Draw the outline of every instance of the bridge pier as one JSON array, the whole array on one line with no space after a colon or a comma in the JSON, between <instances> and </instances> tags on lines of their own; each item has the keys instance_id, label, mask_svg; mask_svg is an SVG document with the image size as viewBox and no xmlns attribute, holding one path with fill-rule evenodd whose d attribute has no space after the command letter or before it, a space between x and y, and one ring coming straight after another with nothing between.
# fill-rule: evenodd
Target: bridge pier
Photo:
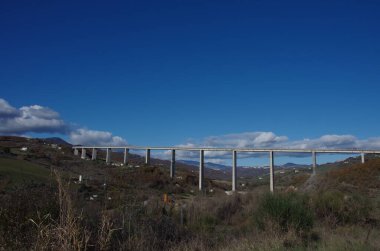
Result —
<instances>
[{"instance_id":1,"label":"bridge pier","mask_svg":"<svg viewBox=\"0 0 380 251\"><path fill-rule=\"evenodd\" d=\"M361 153L361 163L364 164L365 162L365 154L363 153Z\"/></svg>"},{"instance_id":2,"label":"bridge pier","mask_svg":"<svg viewBox=\"0 0 380 251\"><path fill-rule=\"evenodd\" d=\"M312 174L314 175L316 174L317 160L316 153L314 150L312 153Z\"/></svg>"},{"instance_id":3,"label":"bridge pier","mask_svg":"<svg viewBox=\"0 0 380 251\"><path fill-rule=\"evenodd\" d=\"M97 156L97 150L98 149L94 148L92 150L92 160L96 160Z\"/></svg>"},{"instance_id":4,"label":"bridge pier","mask_svg":"<svg viewBox=\"0 0 380 251\"><path fill-rule=\"evenodd\" d=\"M204 150L200 150L199 168L199 189L200 191L203 190L204 186L204 181L203 183L204 177Z\"/></svg>"},{"instance_id":5,"label":"bridge pier","mask_svg":"<svg viewBox=\"0 0 380 251\"><path fill-rule=\"evenodd\" d=\"M269 162L270 172L270 192L274 193L274 152L272 151L269 152L269 156L270 164Z\"/></svg>"},{"instance_id":6,"label":"bridge pier","mask_svg":"<svg viewBox=\"0 0 380 251\"><path fill-rule=\"evenodd\" d=\"M175 150L171 150L171 158L170 173L170 178L174 178L175 174L175 161L176 163L175 154Z\"/></svg>"},{"instance_id":7,"label":"bridge pier","mask_svg":"<svg viewBox=\"0 0 380 251\"><path fill-rule=\"evenodd\" d=\"M86 159L86 149L84 148L82 148L81 157L82 159Z\"/></svg>"},{"instance_id":8,"label":"bridge pier","mask_svg":"<svg viewBox=\"0 0 380 251\"><path fill-rule=\"evenodd\" d=\"M237 181L237 152L234 150L232 153L232 191L236 191Z\"/></svg>"},{"instance_id":9,"label":"bridge pier","mask_svg":"<svg viewBox=\"0 0 380 251\"><path fill-rule=\"evenodd\" d=\"M146 149L146 153L145 164L150 165L150 149Z\"/></svg>"},{"instance_id":10,"label":"bridge pier","mask_svg":"<svg viewBox=\"0 0 380 251\"><path fill-rule=\"evenodd\" d=\"M77 156L79 155L79 152L77 148L75 148L74 151L74 155Z\"/></svg>"},{"instance_id":11,"label":"bridge pier","mask_svg":"<svg viewBox=\"0 0 380 251\"><path fill-rule=\"evenodd\" d=\"M125 166L128 162L129 149L127 148L125 148L124 151L124 156L123 163Z\"/></svg>"},{"instance_id":12,"label":"bridge pier","mask_svg":"<svg viewBox=\"0 0 380 251\"><path fill-rule=\"evenodd\" d=\"M107 148L106 153L106 163L107 165L111 163L111 148Z\"/></svg>"}]
</instances>

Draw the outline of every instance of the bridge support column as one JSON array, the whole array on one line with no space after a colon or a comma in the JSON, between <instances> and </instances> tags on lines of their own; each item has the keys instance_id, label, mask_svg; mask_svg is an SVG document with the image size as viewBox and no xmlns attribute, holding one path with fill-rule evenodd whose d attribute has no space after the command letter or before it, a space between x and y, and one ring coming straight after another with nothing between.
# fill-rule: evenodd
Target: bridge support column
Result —
<instances>
[{"instance_id":1,"label":"bridge support column","mask_svg":"<svg viewBox=\"0 0 380 251\"><path fill-rule=\"evenodd\" d=\"M75 148L74 151L74 155L77 156L79 155L79 152L77 148Z\"/></svg>"},{"instance_id":2,"label":"bridge support column","mask_svg":"<svg viewBox=\"0 0 380 251\"><path fill-rule=\"evenodd\" d=\"M123 163L125 166L128 162L129 150L130 149L126 148L124 150L124 156Z\"/></svg>"},{"instance_id":3,"label":"bridge support column","mask_svg":"<svg viewBox=\"0 0 380 251\"><path fill-rule=\"evenodd\" d=\"M204 186L204 181L203 183L204 177L204 150L200 150L199 168L199 188L200 192L202 190Z\"/></svg>"},{"instance_id":4,"label":"bridge support column","mask_svg":"<svg viewBox=\"0 0 380 251\"><path fill-rule=\"evenodd\" d=\"M150 165L150 149L146 149L146 153L145 164Z\"/></svg>"},{"instance_id":5,"label":"bridge support column","mask_svg":"<svg viewBox=\"0 0 380 251\"><path fill-rule=\"evenodd\" d=\"M270 164L269 162L270 172L269 176L270 180L270 192L274 193L274 152L272 151L269 152L269 156Z\"/></svg>"},{"instance_id":6,"label":"bridge support column","mask_svg":"<svg viewBox=\"0 0 380 251\"><path fill-rule=\"evenodd\" d=\"M96 160L97 156L97 150L98 149L94 148L92 150L92 160Z\"/></svg>"},{"instance_id":7,"label":"bridge support column","mask_svg":"<svg viewBox=\"0 0 380 251\"><path fill-rule=\"evenodd\" d=\"M363 153L361 153L361 163L364 164L365 162L365 154Z\"/></svg>"},{"instance_id":8,"label":"bridge support column","mask_svg":"<svg viewBox=\"0 0 380 251\"><path fill-rule=\"evenodd\" d=\"M170 173L170 178L174 178L175 174L175 160L176 162L175 155L175 150L171 150L171 158Z\"/></svg>"},{"instance_id":9,"label":"bridge support column","mask_svg":"<svg viewBox=\"0 0 380 251\"><path fill-rule=\"evenodd\" d=\"M312 153L312 174L314 175L316 174L317 160L316 152L314 150Z\"/></svg>"},{"instance_id":10,"label":"bridge support column","mask_svg":"<svg viewBox=\"0 0 380 251\"><path fill-rule=\"evenodd\" d=\"M237 181L237 153L238 152L234 151L232 153L232 191L236 191Z\"/></svg>"},{"instance_id":11,"label":"bridge support column","mask_svg":"<svg viewBox=\"0 0 380 251\"><path fill-rule=\"evenodd\" d=\"M106 164L110 164L111 162L111 148L107 148L106 153Z\"/></svg>"},{"instance_id":12,"label":"bridge support column","mask_svg":"<svg viewBox=\"0 0 380 251\"><path fill-rule=\"evenodd\" d=\"M83 159L87 158L86 157L86 149L84 148L82 148L81 157Z\"/></svg>"}]
</instances>

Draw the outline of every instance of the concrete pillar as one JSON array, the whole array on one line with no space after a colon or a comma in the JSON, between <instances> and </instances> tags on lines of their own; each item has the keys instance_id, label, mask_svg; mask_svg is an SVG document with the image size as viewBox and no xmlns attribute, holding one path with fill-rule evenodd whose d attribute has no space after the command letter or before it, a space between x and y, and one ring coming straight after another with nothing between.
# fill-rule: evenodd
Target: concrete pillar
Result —
<instances>
[{"instance_id":1,"label":"concrete pillar","mask_svg":"<svg viewBox=\"0 0 380 251\"><path fill-rule=\"evenodd\" d=\"M150 163L150 149L146 149L146 153L145 164L149 165Z\"/></svg>"},{"instance_id":2,"label":"concrete pillar","mask_svg":"<svg viewBox=\"0 0 380 251\"><path fill-rule=\"evenodd\" d=\"M237 152L234 150L232 153L232 191L236 191L237 181Z\"/></svg>"},{"instance_id":3,"label":"concrete pillar","mask_svg":"<svg viewBox=\"0 0 380 251\"><path fill-rule=\"evenodd\" d=\"M97 150L98 149L94 148L92 150L92 160L96 160L97 156Z\"/></svg>"},{"instance_id":4,"label":"concrete pillar","mask_svg":"<svg viewBox=\"0 0 380 251\"><path fill-rule=\"evenodd\" d=\"M270 190L273 194L274 190L274 153L275 152L271 151L269 152L270 164L269 162L270 171Z\"/></svg>"},{"instance_id":5,"label":"concrete pillar","mask_svg":"<svg viewBox=\"0 0 380 251\"><path fill-rule=\"evenodd\" d=\"M317 160L316 152L313 151L312 154L312 174L314 175L316 174Z\"/></svg>"},{"instance_id":6,"label":"concrete pillar","mask_svg":"<svg viewBox=\"0 0 380 251\"><path fill-rule=\"evenodd\" d=\"M204 150L200 150L199 168L199 188L200 192L202 190L204 186L204 181L203 183L204 177Z\"/></svg>"},{"instance_id":7,"label":"concrete pillar","mask_svg":"<svg viewBox=\"0 0 380 251\"><path fill-rule=\"evenodd\" d=\"M111 148L107 148L106 153L106 163L109 164L111 163Z\"/></svg>"},{"instance_id":8,"label":"concrete pillar","mask_svg":"<svg viewBox=\"0 0 380 251\"><path fill-rule=\"evenodd\" d=\"M86 149L84 148L82 148L81 157L83 159L87 158L86 157Z\"/></svg>"},{"instance_id":9,"label":"concrete pillar","mask_svg":"<svg viewBox=\"0 0 380 251\"><path fill-rule=\"evenodd\" d=\"M124 156L123 163L125 166L128 162L129 150L130 149L126 148L124 150Z\"/></svg>"},{"instance_id":10,"label":"concrete pillar","mask_svg":"<svg viewBox=\"0 0 380 251\"><path fill-rule=\"evenodd\" d=\"M77 156L79 155L79 152L77 148L75 148L74 151L74 155Z\"/></svg>"},{"instance_id":11,"label":"concrete pillar","mask_svg":"<svg viewBox=\"0 0 380 251\"><path fill-rule=\"evenodd\" d=\"M361 163L364 164L365 162L365 154L363 153L361 153Z\"/></svg>"},{"instance_id":12,"label":"concrete pillar","mask_svg":"<svg viewBox=\"0 0 380 251\"><path fill-rule=\"evenodd\" d=\"M172 150L171 153L171 158L170 173L170 178L174 178L175 174L175 150Z\"/></svg>"}]
</instances>

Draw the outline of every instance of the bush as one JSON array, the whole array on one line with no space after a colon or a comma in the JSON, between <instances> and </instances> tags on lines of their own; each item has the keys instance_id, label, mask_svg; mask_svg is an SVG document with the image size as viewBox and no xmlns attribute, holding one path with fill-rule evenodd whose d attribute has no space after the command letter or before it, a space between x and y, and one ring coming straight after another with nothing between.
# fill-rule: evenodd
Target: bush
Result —
<instances>
[{"instance_id":1,"label":"bush","mask_svg":"<svg viewBox=\"0 0 380 251\"><path fill-rule=\"evenodd\" d=\"M11 149L8 147L4 147L3 149L4 153L9 154L11 153Z\"/></svg>"},{"instance_id":2,"label":"bush","mask_svg":"<svg viewBox=\"0 0 380 251\"><path fill-rule=\"evenodd\" d=\"M218 224L218 220L213 216L206 213L207 214L202 214L199 218L199 222L197 222L194 226L195 230L198 231L212 232L214 231L217 224Z\"/></svg>"},{"instance_id":3,"label":"bush","mask_svg":"<svg viewBox=\"0 0 380 251\"><path fill-rule=\"evenodd\" d=\"M349 196L342 193L338 191L327 191L319 193L315 196L313 205L314 204L316 215L329 223L335 225L339 224L356 223L364 221L369 217L369 213L371 209L371 204L369 200L362 196L356 195Z\"/></svg>"},{"instance_id":4,"label":"bush","mask_svg":"<svg viewBox=\"0 0 380 251\"><path fill-rule=\"evenodd\" d=\"M297 233L304 232L308 232L313 226L313 214L308 204L309 199L306 195L302 195L295 193L275 194L267 193L260 199L258 208L255 215L256 222L261 230L269 227L273 224L282 231L286 232L293 228Z\"/></svg>"},{"instance_id":5,"label":"bush","mask_svg":"<svg viewBox=\"0 0 380 251\"><path fill-rule=\"evenodd\" d=\"M220 205L216 210L216 214L217 218L230 224L231 223L231 219L236 213L242 209L242 201L240 197L238 196L233 196L233 197L228 200L227 200Z\"/></svg>"}]
</instances>

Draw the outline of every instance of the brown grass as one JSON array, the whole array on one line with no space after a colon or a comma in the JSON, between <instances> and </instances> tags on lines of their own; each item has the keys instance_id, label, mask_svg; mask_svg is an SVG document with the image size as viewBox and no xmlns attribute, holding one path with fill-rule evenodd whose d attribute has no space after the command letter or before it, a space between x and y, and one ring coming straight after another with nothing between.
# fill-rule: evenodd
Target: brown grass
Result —
<instances>
[{"instance_id":1,"label":"brown grass","mask_svg":"<svg viewBox=\"0 0 380 251\"><path fill-rule=\"evenodd\" d=\"M69 191L69 184L64 184L59 173L55 171L55 175L58 186L59 214L58 221L52 219L49 214L43 216L36 220L31 219L30 221L34 223L37 228L37 235L34 247L37 250L45 250L49 249L60 250L86 250L90 236L90 232L81 224L82 219L81 214L76 214L73 205Z\"/></svg>"},{"instance_id":2,"label":"brown grass","mask_svg":"<svg viewBox=\"0 0 380 251\"><path fill-rule=\"evenodd\" d=\"M333 186L345 184L349 185L354 186L354 188L367 191L369 189L380 189L380 160L378 159L368 160L365 164L356 164L352 166L338 169L327 172L325 178L328 185Z\"/></svg>"},{"instance_id":3,"label":"brown grass","mask_svg":"<svg viewBox=\"0 0 380 251\"><path fill-rule=\"evenodd\" d=\"M255 219L263 199L263 190L259 187L244 194L235 194L229 197L220 191L212 193L183 193L184 190L195 189L187 180L173 181L166 177L165 171L149 167L138 170L124 170L110 169L105 179L108 186L103 188L100 180L87 185L70 183L59 172L54 172L56 177L58 214L51 214L46 210L30 217L34 229L33 233L34 239L23 241L23 248L29 244L36 250L143 250L259 250L321 250L348 249L350 243L358 250L375 249L378 242L375 236L380 232L376 229L377 225L370 226L363 223L367 216L356 215L354 196L341 191L337 199L340 204L334 212L329 209L330 196L325 198L327 207L318 208L312 203L318 203L319 194L315 193L307 203L317 218L316 226L306 232L299 231L290 225L285 232L277 222L268 218L265 222L265 229L260 229ZM317 187L322 191L348 185L353 190L363 187L368 182L370 189L378 189L379 184L375 182L380 172L380 161L370 161L366 164L327 172L323 185ZM335 221L332 225L325 218L352 211L356 216L355 221ZM165 205L162 200L162 194L172 192L179 185L182 190L176 195L170 195L174 202ZM96 200L90 201L88 196L95 193L99 196ZM298 183L304 182L305 176L300 176L293 182ZM357 180L360 175L364 176Z\"/></svg>"}]
</instances>

